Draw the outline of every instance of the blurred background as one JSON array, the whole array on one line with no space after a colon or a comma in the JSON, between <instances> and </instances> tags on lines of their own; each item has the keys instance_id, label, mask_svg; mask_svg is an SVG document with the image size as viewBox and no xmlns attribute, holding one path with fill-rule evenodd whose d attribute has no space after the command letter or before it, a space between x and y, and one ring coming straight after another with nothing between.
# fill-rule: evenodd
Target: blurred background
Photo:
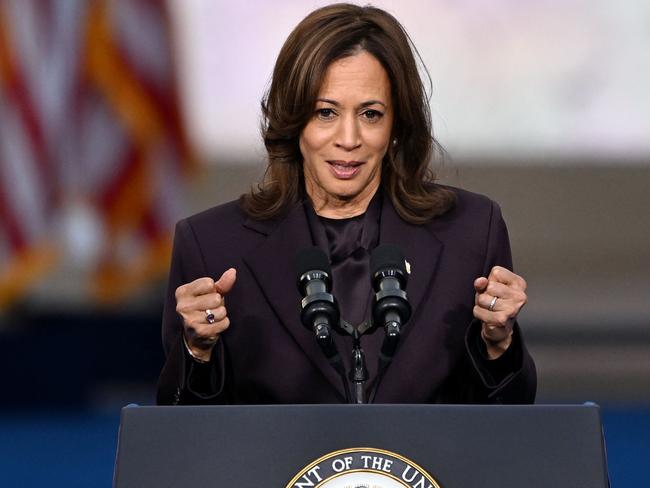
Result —
<instances>
[{"instance_id":1,"label":"blurred background","mask_svg":"<svg viewBox=\"0 0 650 488\"><path fill-rule=\"evenodd\" d=\"M160 320L173 225L178 218L237 197L260 177L265 155L259 134L259 104L281 45L293 27L311 10L328 2L290 0L229 2L207 0L0 0L0 367L0 470L4 486L110 486L121 407L129 403L153 404L157 374L162 364ZM395 15L408 30L429 72L435 135L451 156L437 171L443 182L486 194L500 203L510 231L516 270L529 282L529 303L519 319L539 370L539 403L599 403L602 407L612 487L649 486L646 464L650 456L650 250L650 4L645 0L488 1L373 1Z\"/></svg>"}]
</instances>

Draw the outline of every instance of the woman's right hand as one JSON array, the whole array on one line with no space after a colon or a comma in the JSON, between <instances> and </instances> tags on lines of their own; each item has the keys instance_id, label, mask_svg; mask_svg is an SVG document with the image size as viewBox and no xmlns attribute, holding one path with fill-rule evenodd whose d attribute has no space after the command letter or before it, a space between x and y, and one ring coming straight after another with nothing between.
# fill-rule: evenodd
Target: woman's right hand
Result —
<instances>
[{"instance_id":1,"label":"woman's right hand","mask_svg":"<svg viewBox=\"0 0 650 488\"><path fill-rule=\"evenodd\" d=\"M175 292L176 302L176 310L183 320L183 332L186 343L192 355L202 361L209 361L214 347L221 333L228 328L230 323L226 310L224 297L232 288L236 279L236 271L233 267L224 272L220 278L215 282L212 278L204 277L178 287ZM208 321L208 316L211 312L214 316L213 324Z\"/></svg>"}]
</instances>

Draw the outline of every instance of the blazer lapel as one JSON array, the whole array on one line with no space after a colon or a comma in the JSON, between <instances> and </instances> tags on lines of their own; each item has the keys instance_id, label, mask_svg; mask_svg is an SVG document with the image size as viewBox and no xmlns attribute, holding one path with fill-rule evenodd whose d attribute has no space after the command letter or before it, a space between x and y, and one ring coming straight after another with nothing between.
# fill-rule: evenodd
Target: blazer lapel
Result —
<instances>
[{"instance_id":1,"label":"blazer lapel","mask_svg":"<svg viewBox=\"0 0 650 488\"><path fill-rule=\"evenodd\" d=\"M318 346L313 334L302 325L300 318L300 303L302 298L297 288L297 280L295 269L295 257L300 250L314 245L305 213L302 204L297 204L283 220L270 222L257 222L249 219L244 225L249 228L267 235L261 246L243 259L261 288L268 302L282 324L295 340L315 367L320 370L338 392L344 397L340 377L329 363Z\"/></svg>"},{"instance_id":2,"label":"blazer lapel","mask_svg":"<svg viewBox=\"0 0 650 488\"><path fill-rule=\"evenodd\" d=\"M444 245L436 238L429 225L414 225L406 222L400 218L387 196L385 196L382 211L380 234L380 244L392 243L400 248L410 266L410 274L406 289L407 295L412 308L412 317L415 317L424 300L428 298L433 282L438 262ZM409 336L412 328L407 324L402 335L401 343Z\"/></svg>"}]
</instances>

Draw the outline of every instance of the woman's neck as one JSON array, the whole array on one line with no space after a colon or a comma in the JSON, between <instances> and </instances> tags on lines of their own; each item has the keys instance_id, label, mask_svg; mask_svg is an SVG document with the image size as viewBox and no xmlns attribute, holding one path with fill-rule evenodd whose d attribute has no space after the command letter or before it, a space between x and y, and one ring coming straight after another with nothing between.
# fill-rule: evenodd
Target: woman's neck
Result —
<instances>
[{"instance_id":1,"label":"woman's neck","mask_svg":"<svg viewBox=\"0 0 650 488\"><path fill-rule=\"evenodd\" d=\"M318 192L307 192L311 200L316 214L322 217L333 219L342 219L354 217L365 213L378 188L368 188L360 194L350 199L338 198L328 195L318 195Z\"/></svg>"}]
</instances>

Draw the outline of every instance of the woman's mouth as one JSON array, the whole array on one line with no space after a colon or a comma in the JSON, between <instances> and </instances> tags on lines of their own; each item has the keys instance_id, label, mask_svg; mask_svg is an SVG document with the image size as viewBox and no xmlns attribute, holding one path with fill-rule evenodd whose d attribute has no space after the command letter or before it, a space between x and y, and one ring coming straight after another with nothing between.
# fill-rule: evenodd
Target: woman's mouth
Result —
<instances>
[{"instance_id":1,"label":"woman's mouth","mask_svg":"<svg viewBox=\"0 0 650 488\"><path fill-rule=\"evenodd\" d=\"M360 168L363 163L362 161L350 161L332 160L326 161L330 166L332 172L336 178L343 179L349 179L355 176L355 174L359 172Z\"/></svg>"}]
</instances>

